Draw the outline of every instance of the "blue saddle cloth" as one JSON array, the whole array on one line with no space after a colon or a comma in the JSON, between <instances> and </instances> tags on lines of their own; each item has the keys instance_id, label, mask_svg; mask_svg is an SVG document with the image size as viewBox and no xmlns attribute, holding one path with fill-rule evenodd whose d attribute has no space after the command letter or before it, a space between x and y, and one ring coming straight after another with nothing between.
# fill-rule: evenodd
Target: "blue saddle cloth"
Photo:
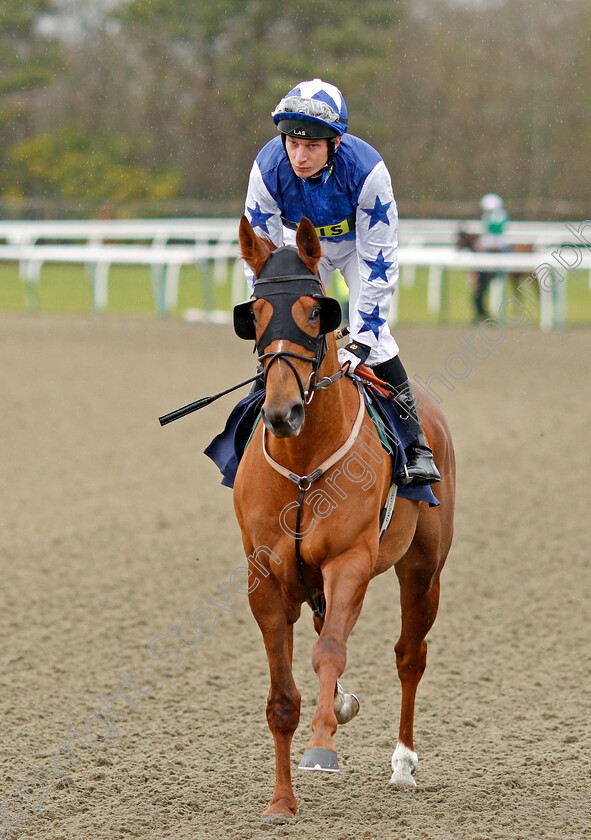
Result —
<instances>
[{"instance_id":1,"label":"blue saddle cloth","mask_svg":"<svg viewBox=\"0 0 591 840\"><path fill-rule=\"evenodd\" d=\"M224 430L213 439L204 452L218 467L223 476L221 484L225 486L233 487L238 466L247 444L260 417L260 410L265 398L265 390L260 390L248 395L235 406L228 418Z\"/></svg>"},{"instance_id":2,"label":"blue saddle cloth","mask_svg":"<svg viewBox=\"0 0 591 840\"><path fill-rule=\"evenodd\" d=\"M265 395L264 389L248 395L235 406L227 420L224 430L213 439L204 452L219 468L223 476L221 485L233 487L238 465L254 429L260 417L260 411ZM404 450L414 439L407 426L400 418L394 404L368 383L361 380L362 388L366 404L382 443L392 458L392 476L396 474L407 461ZM397 495L402 498L428 502L432 507L440 504L429 486L398 487Z\"/></svg>"}]
</instances>

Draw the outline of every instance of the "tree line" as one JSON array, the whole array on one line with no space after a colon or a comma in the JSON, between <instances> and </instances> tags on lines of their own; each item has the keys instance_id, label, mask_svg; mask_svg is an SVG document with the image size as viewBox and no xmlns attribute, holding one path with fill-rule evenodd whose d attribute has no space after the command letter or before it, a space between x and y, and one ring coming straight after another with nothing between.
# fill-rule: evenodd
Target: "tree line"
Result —
<instances>
[{"instance_id":1,"label":"tree line","mask_svg":"<svg viewBox=\"0 0 591 840\"><path fill-rule=\"evenodd\" d=\"M351 132L368 140L381 152L390 170L401 214L408 216L475 216L480 195L491 190L503 195L513 218L587 218L590 187L588 156L591 116L590 5L587 0L565 0L561 5L540 0L365 0L293 0L287 5L271 0L208 0L207 4L178 0L112 0L99 6L91 0L4 0L0 10L0 207L3 215L235 215L240 212L252 161L259 148L276 133L269 114L282 95L301 79L319 76L341 87L349 107Z\"/></svg>"}]
</instances>

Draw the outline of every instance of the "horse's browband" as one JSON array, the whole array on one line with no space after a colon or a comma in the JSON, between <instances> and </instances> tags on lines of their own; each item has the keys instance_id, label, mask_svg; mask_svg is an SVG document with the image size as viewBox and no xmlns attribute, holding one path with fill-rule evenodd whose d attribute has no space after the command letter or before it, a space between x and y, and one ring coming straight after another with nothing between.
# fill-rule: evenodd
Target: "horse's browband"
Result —
<instances>
[{"instance_id":1,"label":"horse's browband","mask_svg":"<svg viewBox=\"0 0 591 840\"><path fill-rule=\"evenodd\" d=\"M254 290L255 296L257 287L260 286L270 284L280 284L286 281L304 281L308 284L312 283L322 288L321 282L319 278L309 275L289 275L276 278L266 278L261 279L259 278L255 281Z\"/></svg>"}]
</instances>

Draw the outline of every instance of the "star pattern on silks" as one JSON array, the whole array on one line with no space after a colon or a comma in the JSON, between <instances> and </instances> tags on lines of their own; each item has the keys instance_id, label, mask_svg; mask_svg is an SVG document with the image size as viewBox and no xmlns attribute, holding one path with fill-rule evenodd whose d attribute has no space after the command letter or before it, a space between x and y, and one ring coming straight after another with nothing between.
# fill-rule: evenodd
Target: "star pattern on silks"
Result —
<instances>
[{"instance_id":1,"label":"star pattern on silks","mask_svg":"<svg viewBox=\"0 0 591 840\"><path fill-rule=\"evenodd\" d=\"M251 224L253 228L260 227L265 233L270 234L267 225L267 220L273 216L273 213L265 213L261 211L259 202L255 202L255 206L254 209L247 206L247 209L251 216Z\"/></svg>"},{"instance_id":2,"label":"star pattern on silks","mask_svg":"<svg viewBox=\"0 0 591 840\"><path fill-rule=\"evenodd\" d=\"M363 328L359 330L359 333L370 331L374 334L375 338L378 339L381 327L386 323L386 319L380 317L379 312L379 307L376 303L376 305L371 313L366 313L359 310L359 314L363 322Z\"/></svg>"},{"instance_id":3,"label":"star pattern on silks","mask_svg":"<svg viewBox=\"0 0 591 840\"><path fill-rule=\"evenodd\" d=\"M389 262L384 259L382 248L380 250L375 260L363 260L370 267L371 272L368 278L370 282L378 278L387 283L387 278L386 274L388 269L393 265L393 262Z\"/></svg>"},{"instance_id":4,"label":"star pattern on silks","mask_svg":"<svg viewBox=\"0 0 591 840\"><path fill-rule=\"evenodd\" d=\"M363 212L370 216L369 229L380 222L384 222L387 226L390 222L387 214L388 210L392 203L391 201L384 205L381 202L379 196L376 195L375 206L371 209L367 209L361 208Z\"/></svg>"}]
</instances>

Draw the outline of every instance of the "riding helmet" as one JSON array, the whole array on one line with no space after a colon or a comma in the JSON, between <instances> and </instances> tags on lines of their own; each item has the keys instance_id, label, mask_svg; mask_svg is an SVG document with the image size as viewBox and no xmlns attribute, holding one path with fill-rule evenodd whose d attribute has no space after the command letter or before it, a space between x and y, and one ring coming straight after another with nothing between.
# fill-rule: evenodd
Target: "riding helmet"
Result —
<instances>
[{"instance_id":1,"label":"riding helmet","mask_svg":"<svg viewBox=\"0 0 591 840\"><path fill-rule=\"evenodd\" d=\"M482 197L480 203L481 210L484 212L490 212L501 209L503 206L503 202L502 198L498 195L494 193L488 193Z\"/></svg>"},{"instance_id":2,"label":"riding helmet","mask_svg":"<svg viewBox=\"0 0 591 840\"><path fill-rule=\"evenodd\" d=\"M272 113L273 120L281 134L308 140L333 138L346 134L348 127L348 113L345 101L339 89L333 85L317 78L299 83L280 101Z\"/></svg>"}]
</instances>

